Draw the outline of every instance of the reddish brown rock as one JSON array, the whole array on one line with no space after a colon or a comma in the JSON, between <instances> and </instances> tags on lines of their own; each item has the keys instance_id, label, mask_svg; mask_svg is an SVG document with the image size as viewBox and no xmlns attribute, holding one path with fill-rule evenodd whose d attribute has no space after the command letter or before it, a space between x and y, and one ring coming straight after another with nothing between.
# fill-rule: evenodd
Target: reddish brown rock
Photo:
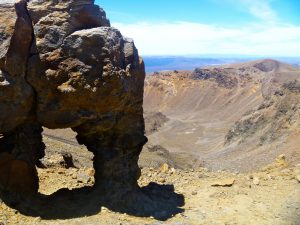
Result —
<instances>
[{"instance_id":1,"label":"reddish brown rock","mask_svg":"<svg viewBox=\"0 0 300 225\"><path fill-rule=\"evenodd\" d=\"M15 4L15 10L11 1L0 4L0 21L5 23L0 26L0 142L0 191L36 194L38 189L38 182L35 166L43 155L44 146L41 138L42 126L52 129L65 128L71 128L76 131L79 143L84 145L95 154L94 164L95 170L96 187L100 187L106 193L114 193L121 188L125 191L137 189L137 180L140 174L140 170L137 165L138 157L146 139L144 135L143 102L143 91L145 74L143 61L139 56L132 40L124 38L118 30L111 27L104 11L91 0L74 1L30 0L27 6L27 1L23 0Z\"/></svg>"},{"instance_id":2,"label":"reddish brown rock","mask_svg":"<svg viewBox=\"0 0 300 225\"><path fill-rule=\"evenodd\" d=\"M30 18L27 13L26 5L26 1L21 1L15 5L15 10L13 5L8 3L0 3L0 19L1 23L0 28L0 110L0 132L9 132L19 125L23 123L28 119L33 103L33 91L30 85L26 82L25 77L28 56L32 40L32 34L33 30Z\"/></svg>"}]
</instances>

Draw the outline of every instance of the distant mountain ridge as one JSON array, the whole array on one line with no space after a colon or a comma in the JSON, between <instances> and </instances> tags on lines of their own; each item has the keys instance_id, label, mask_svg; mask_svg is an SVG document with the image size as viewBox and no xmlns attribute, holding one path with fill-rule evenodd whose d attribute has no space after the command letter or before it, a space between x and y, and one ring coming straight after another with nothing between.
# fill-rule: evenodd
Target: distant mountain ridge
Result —
<instances>
[{"instance_id":1,"label":"distant mountain ridge","mask_svg":"<svg viewBox=\"0 0 300 225\"><path fill-rule=\"evenodd\" d=\"M192 70L198 67L211 66L222 65L226 64L239 63L253 60L262 59L259 57L250 57L236 56L232 57L218 56L210 56L206 57L202 56L162 56L142 56L145 62L146 68L146 72L149 73L172 70ZM300 58L295 58L275 57L274 59L290 64L297 67L300 67Z\"/></svg>"}]
</instances>

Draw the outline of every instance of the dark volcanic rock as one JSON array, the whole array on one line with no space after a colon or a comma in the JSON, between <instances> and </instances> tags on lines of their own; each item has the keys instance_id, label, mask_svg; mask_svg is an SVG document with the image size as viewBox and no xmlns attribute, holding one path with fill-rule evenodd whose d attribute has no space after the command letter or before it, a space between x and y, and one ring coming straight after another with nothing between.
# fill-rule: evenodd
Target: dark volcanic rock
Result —
<instances>
[{"instance_id":1,"label":"dark volcanic rock","mask_svg":"<svg viewBox=\"0 0 300 225\"><path fill-rule=\"evenodd\" d=\"M217 84L221 87L231 89L237 86L238 82L237 78L235 77L230 76L230 73L226 73L226 70L222 69L215 68L211 69L206 69L196 68L193 72L191 78L197 80L207 80L211 79L217 82Z\"/></svg>"},{"instance_id":2,"label":"dark volcanic rock","mask_svg":"<svg viewBox=\"0 0 300 225\"><path fill-rule=\"evenodd\" d=\"M71 128L77 132L77 139L80 144L84 144L95 156L94 160L96 187L100 187L108 193L116 193L122 187L123 191L137 189L137 182L140 172L137 163L139 154L146 140L144 135L143 102L143 91L145 74L143 61L139 56L132 40L123 38L119 31L111 27L102 9L94 4L94 0L70 0L66 1L46 0L34 0L30 1L22 0L14 5L9 1L0 4L0 108L0 192L7 191L16 194L36 194L38 189L38 181L35 166L44 154L44 146L41 135L42 126L53 129L64 128Z\"/></svg>"},{"instance_id":3,"label":"dark volcanic rock","mask_svg":"<svg viewBox=\"0 0 300 225\"><path fill-rule=\"evenodd\" d=\"M12 5L7 2L0 6L0 55L0 132L9 132L19 125L22 125L29 116L33 101L33 91L29 84L25 81L25 76L27 60L29 55L29 51L32 40L32 26L31 21L26 11L26 1L22 1L18 3L17 2L15 10Z\"/></svg>"},{"instance_id":4,"label":"dark volcanic rock","mask_svg":"<svg viewBox=\"0 0 300 225\"><path fill-rule=\"evenodd\" d=\"M169 119L163 113L159 112L145 112L145 130L147 135L149 135L158 131Z\"/></svg>"},{"instance_id":5,"label":"dark volcanic rock","mask_svg":"<svg viewBox=\"0 0 300 225\"><path fill-rule=\"evenodd\" d=\"M267 60L269 59L265 60L254 65L254 67L264 72L270 72L275 70L279 67L279 63L277 61L273 60Z\"/></svg>"}]
</instances>

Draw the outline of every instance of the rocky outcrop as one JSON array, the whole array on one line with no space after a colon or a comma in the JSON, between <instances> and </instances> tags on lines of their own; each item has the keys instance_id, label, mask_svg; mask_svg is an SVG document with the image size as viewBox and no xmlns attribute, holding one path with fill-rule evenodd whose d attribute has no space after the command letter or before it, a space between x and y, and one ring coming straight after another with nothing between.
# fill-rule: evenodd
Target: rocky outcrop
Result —
<instances>
[{"instance_id":1,"label":"rocky outcrop","mask_svg":"<svg viewBox=\"0 0 300 225\"><path fill-rule=\"evenodd\" d=\"M95 154L94 162L96 186L101 188L110 193L115 193L117 189L131 190L137 188L137 180L140 174L137 162L140 152L146 140L144 136L143 104L144 65L132 40L124 38L118 30L111 27L104 11L91 0L70 0L66 1L46 0L22 0L14 5L9 1L0 4L0 108L0 188L1 192L19 193L33 196L38 191L38 179L35 166L44 154L44 147L41 134L43 126L51 129L70 128L77 132L77 139L79 143L84 145Z\"/></svg>"},{"instance_id":2,"label":"rocky outcrop","mask_svg":"<svg viewBox=\"0 0 300 225\"><path fill-rule=\"evenodd\" d=\"M224 88L231 89L236 87L238 83L238 79L236 77L232 77L231 75L232 71L229 71L222 69L219 68L207 69L196 68L193 72L191 78L195 80L212 80L216 82L219 86Z\"/></svg>"},{"instance_id":3,"label":"rocky outcrop","mask_svg":"<svg viewBox=\"0 0 300 225\"><path fill-rule=\"evenodd\" d=\"M278 61L267 59L265 60L264 60L255 64L254 67L258 69L263 72L271 72L277 70L279 67L280 66Z\"/></svg>"},{"instance_id":4,"label":"rocky outcrop","mask_svg":"<svg viewBox=\"0 0 300 225\"><path fill-rule=\"evenodd\" d=\"M300 98L300 81L295 81L286 83L272 95L265 99L265 101L255 109L247 113L231 127L225 138L225 144L230 144L237 141L241 143L254 137L257 136L257 140L259 140L258 145L268 144L273 142L278 139L288 135L291 130L299 130Z\"/></svg>"},{"instance_id":5,"label":"rocky outcrop","mask_svg":"<svg viewBox=\"0 0 300 225\"><path fill-rule=\"evenodd\" d=\"M165 123L169 120L163 113L159 112L145 112L145 129L146 135L148 135L152 134L156 132L162 127L163 127Z\"/></svg>"}]
</instances>

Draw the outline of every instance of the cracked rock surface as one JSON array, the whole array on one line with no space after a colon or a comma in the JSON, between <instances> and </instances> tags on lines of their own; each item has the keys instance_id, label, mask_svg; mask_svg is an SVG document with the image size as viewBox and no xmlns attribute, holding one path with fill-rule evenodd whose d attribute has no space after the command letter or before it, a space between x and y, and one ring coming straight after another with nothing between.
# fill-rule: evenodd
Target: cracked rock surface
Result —
<instances>
[{"instance_id":1,"label":"cracked rock surface","mask_svg":"<svg viewBox=\"0 0 300 225\"><path fill-rule=\"evenodd\" d=\"M0 190L2 199L8 196L31 196L36 194L38 189L38 180L36 166L44 155L44 147L41 134L43 126L51 129L72 128L77 134L77 141L94 153L95 185L108 193L121 187L125 190L133 190L138 187L137 180L140 175L140 171L137 165L138 156L146 140L144 135L143 102L143 91L145 74L144 65L132 40L124 38L118 30L111 27L104 11L91 0L34 0L28 1L22 0L16 3L12 1L1 1L0 6L0 138Z\"/></svg>"}]
</instances>

